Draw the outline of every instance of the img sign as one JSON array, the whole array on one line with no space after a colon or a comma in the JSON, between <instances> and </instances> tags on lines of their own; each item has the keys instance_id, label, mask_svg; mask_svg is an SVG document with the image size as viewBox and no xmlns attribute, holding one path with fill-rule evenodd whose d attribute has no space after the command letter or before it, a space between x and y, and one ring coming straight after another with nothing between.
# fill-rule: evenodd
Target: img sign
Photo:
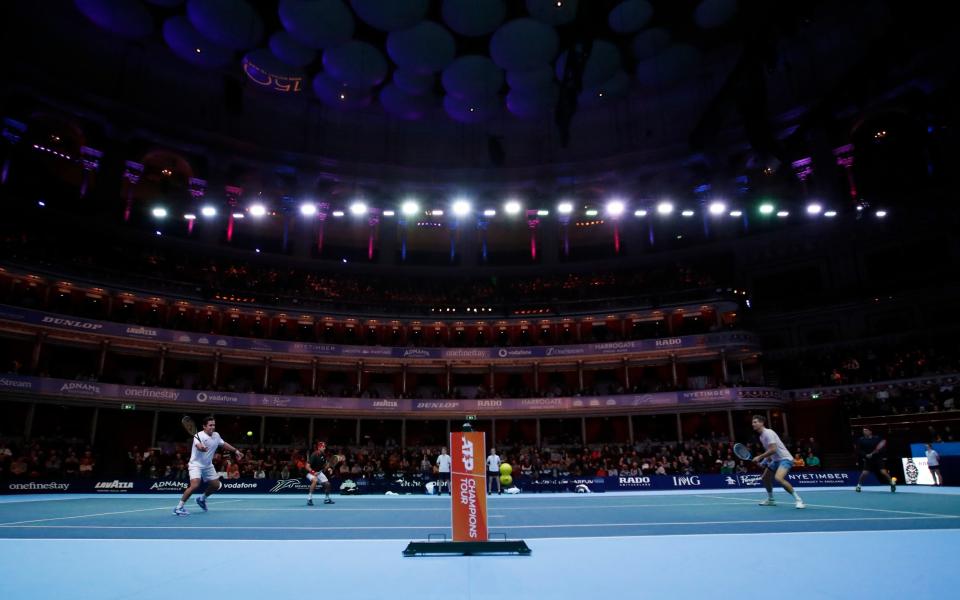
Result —
<instances>
[{"instance_id":1,"label":"img sign","mask_svg":"<svg viewBox=\"0 0 960 600\"><path fill-rule=\"evenodd\" d=\"M484 541L488 540L485 474L485 438L483 432L451 432L450 444L452 459L451 489L453 497L452 508L452 539L459 542L474 541Z\"/></svg>"}]
</instances>

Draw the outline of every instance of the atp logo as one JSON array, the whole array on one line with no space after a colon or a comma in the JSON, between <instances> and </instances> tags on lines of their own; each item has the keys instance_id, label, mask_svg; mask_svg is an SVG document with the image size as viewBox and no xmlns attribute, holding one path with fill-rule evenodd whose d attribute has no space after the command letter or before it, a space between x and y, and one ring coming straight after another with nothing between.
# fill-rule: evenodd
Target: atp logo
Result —
<instances>
[{"instance_id":1,"label":"atp logo","mask_svg":"<svg viewBox=\"0 0 960 600\"><path fill-rule=\"evenodd\" d=\"M462 453L462 460L465 471L472 472L474 469L475 463L474 444L465 437L462 440L462 445L461 449Z\"/></svg>"},{"instance_id":2,"label":"atp logo","mask_svg":"<svg viewBox=\"0 0 960 600\"><path fill-rule=\"evenodd\" d=\"M274 486L268 491L273 492L278 492L287 489L308 489L308 486L299 479L286 479L282 480L278 480Z\"/></svg>"}]
</instances>

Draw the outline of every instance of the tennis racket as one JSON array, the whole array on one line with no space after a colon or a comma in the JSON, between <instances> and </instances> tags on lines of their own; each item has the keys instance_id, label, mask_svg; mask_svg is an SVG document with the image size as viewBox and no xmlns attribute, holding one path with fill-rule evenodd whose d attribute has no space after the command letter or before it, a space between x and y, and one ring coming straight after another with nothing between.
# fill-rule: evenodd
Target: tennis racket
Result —
<instances>
[{"instance_id":1,"label":"tennis racket","mask_svg":"<svg viewBox=\"0 0 960 600\"><path fill-rule=\"evenodd\" d=\"M195 423L193 419L189 416L184 416L181 421L184 429L200 443L203 444L198 435L198 431Z\"/></svg>"},{"instance_id":2,"label":"tennis racket","mask_svg":"<svg viewBox=\"0 0 960 600\"><path fill-rule=\"evenodd\" d=\"M737 443L733 445L733 452L740 460L748 461L752 459L752 454L745 444Z\"/></svg>"},{"instance_id":3,"label":"tennis racket","mask_svg":"<svg viewBox=\"0 0 960 600\"><path fill-rule=\"evenodd\" d=\"M340 454L335 454L330 456L327 466L333 474L335 474L335 470L339 465L345 461L345 456Z\"/></svg>"}]
</instances>

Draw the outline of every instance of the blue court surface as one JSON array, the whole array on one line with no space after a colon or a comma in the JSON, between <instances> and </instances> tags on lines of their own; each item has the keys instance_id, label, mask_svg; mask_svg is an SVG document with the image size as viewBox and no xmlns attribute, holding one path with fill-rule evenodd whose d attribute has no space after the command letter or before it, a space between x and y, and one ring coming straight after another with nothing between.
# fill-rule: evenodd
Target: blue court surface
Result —
<instances>
[{"instance_id":1,"label":"blue court surface","mask_svg":"<svg viewBox=\"0 0 960 600\"><path fill-rule=\"evenodd\" d=\"M902 489L895 494L875 488L858 494L849 489L803 490L808 509L798 511L784 492L776 492L778 507L757 506L764 493L755 490L732 492L565 494L492 496L488 510L491 533L526 540L533 552L529 557L507 556L402 558L406 542L450 531L449 497L402 496L335 497L337 504L307 507L303 496L214 495L205 514L191 500L189 517L171 515L177 496L0 496L0 598L59 598L137 599L216 595L218 599L308 597L453 599L468 598L841 598L953 598L960 587L960 570L952 566L960 550L960 490Z\"/></svg>"}]
</instances>

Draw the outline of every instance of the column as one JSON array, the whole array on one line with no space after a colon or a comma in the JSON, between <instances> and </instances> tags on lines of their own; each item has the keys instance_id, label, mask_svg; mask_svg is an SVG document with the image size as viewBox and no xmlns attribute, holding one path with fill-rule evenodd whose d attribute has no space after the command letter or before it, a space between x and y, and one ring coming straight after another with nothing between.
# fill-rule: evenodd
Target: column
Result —
<instances>
[{"instance_id":1,"label":"column","mask_svg":"<svg viewBox=\"0 0 960 600\"><path fill-rule=\"evenodd\" d=\"M308 430L308 438L307 440L308 446L313 447L314 442L314 438L315 424L314 422L315 418L311 416L309 419Z\"/></svg>"},{"instance_id":2,"label":"column","mask_svg":"<svg viewBox=\"0 0 960 600\"><path fill-rule=\"evenodd\" d=\"M530 235L530 256L531 262L535 262L537 258L537 232L540 221L538 217L538 210L527 210L527 222Z\"/></svg>"},{"instance_id":3,"label":"column","mask_svg":"<svg viewBox=\"0 0 960 600\"><path fill-rule=\"evenodd\" d=\"M541 422L540 418L535 418L536 428L536 446L538 450L541 446Z\"/></svg>"},{"instance_id":4,"label":"column","mask_svg":"<svg viewBox=\"0 0 960 600\"><path fill-rule=\"evenodd\" d=\"M80 191L80 197L82 198L86 196L89 185L91 174L98 170L102 156L102 152L86 146L82 146L80 152L80 163L83 170Z\"/></svg>"},{"instance_id":5,"label":"column","mask_svg":"<svg viewBox=\"0 0 960 600\"><path fill-rule=\"evenodd\" d=\"M773 424L772 423L770 410L766 409L765 413L767 426L772 428Z\"/></svg>"},{"instance_id":6,"label":"column","mask_svg":"<svg viewBox=\"0 0 960 600\"><path fill-rule=\"evenodd\" d=\"M330 207L329 203L322 202L317 204L317 212L318 226L316 242L316 247L318 254L322 253L324 240L325 229L325 225L329 212Z\"/></svg>"},{"instance_id":7,"label":"column","mask_svg":"<svg viewBox=\"0 0 960 600\"><path fill-rule=\"evenodd\" d=\"M535 394L539 394L539 363L535 361L532 366L533 374L533 390Z\"/></svg>"},{"instance_id":8,"label":"column","mask_svg":"<svg viewBox=\"0 0 960 600\"><path fill-rule=\"evenodd\" d=\"M631 445L635 443L634 428L633 421L631 415L627 415L628 423L628 438Z\"/></svg>"},{"instance_id":9,"label":"column","mask_svg":"<svg viewBox=\"0 0 960 600\"><path fill-rule=\"evenodd\" d=\"M626 358L624 358L623 361L624 378L625 386L624 384L625 390L630 391L631 385L629 371L629 360Z\"/></svg>"},{"instance_id":10,"label":"column","mask_svg":"<svg viewBox=\"0 0 960 600\"><path fill-rule=\"evenodd\" d=\"M586 420L585 417L581 417L581 433L582 445L585 446L587 445Z\"/></svg>"},{"instance_id":11,"label":"column","mask_svg":"<svg viewBox=\"0 0 960 600\"><path fill-rule=\"evenodd\" d=\"M355 445L360 447L361 441L361 420L358 418L357 420L355 438Z\"/></svg>"},{"instance_id":12,"label":"column","mask_svg":"<svg viewBox=\"0 0 960 600\"><path fill-rule=\"evenodd\" d=\"M403 397L407 397L407 377L408 365L405 363L401 365L401 393Z\"/></svg>"},{"instance_id":13,"label":"column","mask_svg":"<svg viewBox=\"0 0 960 600\"><path fill-rule=\"evenodd\" d=\"M796 176L801 183L801 187L804 197L809 197L808 180L813 175L812 161L812 157L805 157L792 162L792 167Z\"/></svg>"},{"instance_id":14,"label":"column","mask_svg":"<svg viewBox=\"0 0 960 600\"><path fill-rule=\"evenodd\" d=\"M729 381L728 368L725 349L721 349L720 352L721 365L722 375L722 379L725 384Z\"/></svg>"},{"instance_id":15,"label":"column","mask_svg":"<svg viewBox=\"0 0 960 600\"><path fill-rule=\"evenodd\" d=\"M492 418L491 419L490 445L490 447L496 447L496 419Z\"/></svg>"},{"instance_id":16,"label":"column","mask_svg":"<svg viewBox=\"0 0 960 600\"><path fill-rule=\"evenodd\" d=\"M577 367L578 387L579 385L578 391L583 390L584 386L583 371L583 361L578 359L577 363ZM579 329L579 323L578 325L578 331Z\"/></svg>"},{"instance_id":17,"label":"column","mask_svg":"<svg viewBox=\"0 0 960 600\"><path fill-rule=\"evenodd\" d=\"M24 436L25 440L30 440L32 431L32 425L34 420L36 403L30 403L27 413L24 426Z\"/></svg>"},{"instance_id":18,"label":"column","mask_svg":"<svg viewBox=\"0 0 960 600\"><path fill-rule=\"evenodd\" d=\"M734 423L732 414L732 410L727 410L727 415L729 435L729 439L732 441L736 440Z\"/></svg>"},{"instance_id":19,"label":"column","mask_svg":"<svg viewBox=\"0 0 960 600\"><path fill-rule=\"evenodd\" d=\"M676 354L671 353L670 357L671 363L671 368L672 382L675 389L678 385L677 362Z\"/></svg>"},{"instance_id":20,"label":"column","mask_svg":"<svg viewBox=\"0 0 960 600\"><path fill-rule=\"evenodd\" d=\"M159 417L160 411L155 409L153 419L151 437L151 447L156 447L157 443L157 434Z\"/></svg>"},{"instance_id":21,"label":"column","mask_svg":"<svg viewBox=\"0 0 960 600\"><path fill-rule=\"evenodd\" d=\"M219 370L222 357L222 354L219 350L214 352L214 357L212 376L212 380L211 384L214 388L218 386L219 378Z\"/></svg>"},{"instance_id":22,"label":"column","mask_svg":"<svg viewBox=\"0 0 960 600\"><path fill-rule=\"evenodd\" d=\"M97 371L97 375L98 379L102 378L104 371L105 367L105 363L107 352L108 347L110 343L109 340L102 340L100 346L100 351L98 361Z\"/></svg>"},{"instance_id":23,"label":"column","mask_svg":"<svg viewBox=\"0 0 960 600\"><path fill-rule=\"evenodd\" d=\"M739 363L740 379L741 377L741 384L745 384L746 382L743 360L742 359L738 361Z\"/></svg>"},{"instance_id":24,"label":"column","mask_svg":"<svg viewBox=\"0 0 960 600\"><path fill-rule=\"evenodd\" d=\"M448 418L446 421L446 431L445 446L449 445L450 436L451 432L451 422Z\"/></svg>"},{"instance_id":25,"label":"column","mask_svg":"<svg viewBox=\"0 0 960 600\"><path fill-rule=\"evenodd\" d=\"M265 415L261 417L259 436L259 444L263 445L265 442L266 417Z\"/></svg>"},{"instance_id":26,"label":"column","mask_svg":"<svg viewBox=\"0 0 960 600\"><path fill-rule=\"evenodd\" d=\"M263 393L267 393L269 382L270 369L272 360L273 359L269 356L264 357L264 374L262 382Z\"/></svg>"},{"instance_id":27,"label":"column","mask_svg":"<svg viewBox=\"0 0 960 600\"><path fill-rule=\"evenodd\" d=\"M33 349L31 357L31 363L30 372L36 376L39 367L43 343L48 334L46 332L40 331L35 337Z\"/></svg>"},{"instance_id":28,"label":"column","mask_svg":"<svg viewBox=\"0 0 960 600\"><path fill-rule=\"evenodd\" d=\"M495 393L495 366L491 363L488 368L489 368L489 392L492 397Z\"/></svg>"},{"instance_id":29,"label":"column","mask_svg":"<svg viewBox=\"0 0 960 600\"><path fill-rule=\"evenodd\" d=\"M369 229L368 234L368 261L373 261L375 247L375 243L377 235L377 227L379 223L379 209L371 209L368 218L368 225Z\"/></svg>"},{"instance_id":30,"label":"column","mask_svg":"<svg viewBox=\"0 0 960 600\"><path fill-rule=\"evenodd\" d=\"M681 417L679 413L677 413L676 416L678 442L683 442L683 438L682 425Z\"/></svg>"},{"instance_id":31,"label":"column","mask_svg":"<svg viewBox=\"0 0 960 600\"><path fill-rule=\"evenodd\" d=\"M158 382L161 386L165 375L165 363L166 357L168 350L166 346L162 346L159 350L159 356L157 376Z\"/></svg>"},{"instance_id":32,"label":"column","mask_svg":"<svg viewBox=\"0 0 960 600\"><path fill-rule=\"evenodd\" d=\"M94 407L94 410L91 421L90 442L91 446L95 444L96 433L98 421L99 413L99 407Z\"/></svg>"},{"instance_id":33,"label":"column","mask_svg":"<svg viewBox=\"0 0 960 600\"><path fill-rule=\"evenodd\" d=\"M143 173L144 168L143 164L132 161L126 161L123 174L123 178L126 183L126 194L124 216L124 222L129 221L132 213L133 196L134 188L138 183Z\"/></svg>"},{"instance_id":34,"label":"column","mask_svg":"<svg viewBox=\"0 0 960 600\"><path fill-rule=\"evenodd\" d=\"M445 366L445 390L447 395L451 394L452 372L452 367L450 362L447 362Z\"/></svg>"},{"instance_id":35,"label":"column","mask_svg":"<svg viewBox=\"0 0 960 600\"><path fill-rule=\"evenodd\" d=\"M401 450L404 450L406 447L406 419L401 417L401 438L400 442Z\"/></svg>"},{"instance_id":36,"label":"column","mask_svg":"<svg viewBox=\"0 0 960 600\"><path fill-rule=\"evenodd\" d=\"M789 439L789 429L788 424L787 415L786 411L781 411L782 418L783 422L783 436Z\"/></svg>"},{"instance_id":37,"label":"column","mask_svg":"<svg viewBox=\"0 0 960 600\"><path fill-rule=\"evenodd\" d=\"M238 208L239 204L239 199L243 192L243 188L230 185L226 185L224 189L225 195L225 202L227 206L228 216L227 221L226 240L229 244L232 240L236 219L243 217L243 212Z\"/></svg>"},{"instance_id":38,"label":"column","mask_svg":"<svg viewBox=\"0 0 960 600\"><path fill-rule=\"evenodd\" d=\"M21 139L26 130L26 125L23 123L10 118L3 118L2 134L0 135L9 146L15 146ZM4 162L0 171L0 184L5 184L7 180L13 152L11 147L10 151L5 152Z\"/></svg>"},{"instance_id":39,"label":"column","mask_svg":"<svg viewBox=\"0 0 960 600\"><path fill-rule=\"evenodd\" d=\"M311 394L317 394L318 374L318 358L314 356L311 360L311 389L310 387Z\"/></svg>"},{"instance_id":40,"label":"column","mask_svg":"<svg viewBox=\"0 0 960 600\"><path fill-rule=\"evenodd\" d=\"M852 200L856 201L858 193L853 173L854 157L854 144L848 144L834 149L833 153L836 160L836 164L844 169L847 177L849 194Z\"/></svg>"},{"instance_id":41,"label":"column","mask_svg":"<svg viewBox=\"0 0 960 600\"><path fill-rule=\"evenodd\" d=\"M363 365L363 361L358 361L356 367L356 374L357 378L356 391L358 395L362 393L362 385Z\"/></svg>"}]
</instances>

